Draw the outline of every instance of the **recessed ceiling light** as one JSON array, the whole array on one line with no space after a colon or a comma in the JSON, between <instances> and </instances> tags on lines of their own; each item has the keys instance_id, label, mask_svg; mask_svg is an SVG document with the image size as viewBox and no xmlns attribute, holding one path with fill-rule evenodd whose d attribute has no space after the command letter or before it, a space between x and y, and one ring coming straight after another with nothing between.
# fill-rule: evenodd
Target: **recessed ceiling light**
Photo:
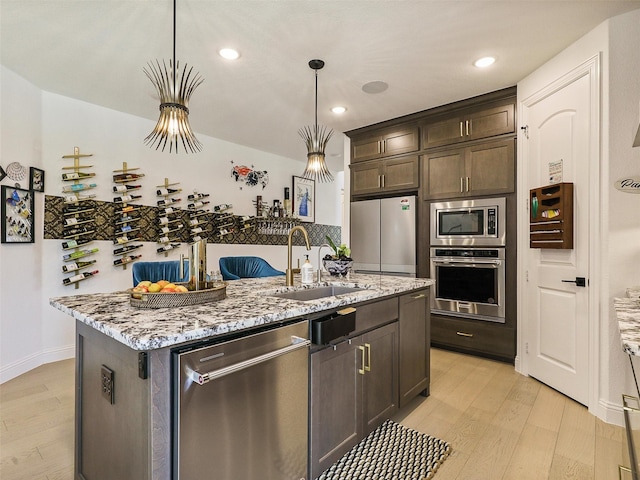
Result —
<instances>
[{"instance_id":1,"label":"recessed ceiling light","mask_svg":"<svg viewBox=\"0 0 640 480\"><path fill-rule=\"evenodd\" d=\"M362 86L362 90L366 93L372 94L376 94L381 93L387 90L389 86L386 82L380 81L373 81L367 83Z\"/></svg>"},{"instance_id":2,"label":"recessed ceiling light","mask_svg":"<svg viewBox=\"0 0 640 480\"><path fill-rule=\"evenodd\" d=\"M482 68L487 67L491 65L495 62L495 58L493 57L484 57L475 61L474 64L477 67Z\"/></svg>"},{"instance_id":3,"label":"recessed ceiling light","mask_svg":"<svg viewBox=\"0 0 640 480\"><path fill-rule=\"evenodd\" d=\"M219 50L219 55L224 58L229 60L233 60L238 59L240 55L238 51L234 49L228 48L223 48Z\"/></svg>"},{"instance_id":4,"label":"recessed ceiling light","mask_svg":"<svg viewBox=\"0 0 640 480\"><path fill-rule=\"evenodd\" d=\"M342 114L346 112L346 107L340 106L336 106L332 108L331 107L331 111L336 114Z\"/></svg>"}]
</instances>

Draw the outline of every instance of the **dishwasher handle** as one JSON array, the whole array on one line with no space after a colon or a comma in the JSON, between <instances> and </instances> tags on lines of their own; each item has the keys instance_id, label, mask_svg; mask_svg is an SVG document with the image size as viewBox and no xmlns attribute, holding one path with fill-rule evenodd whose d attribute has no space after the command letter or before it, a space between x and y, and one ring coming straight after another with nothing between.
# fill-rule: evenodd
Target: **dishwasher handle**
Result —
<instances>
[{"instance_id":1,"label":"dishwasher handle","mask_svg":"<svg viewBox=\"0 0 640 480\"><path fill-rule=\"evenodd\" d=\"M189 378L197 384L204 385L211 381L222 377L245 369L299 349L307 347L311 344L311 340L296 336L292 336L290 345L246 360L235 364L205 373L200 373L193 370L189 372Z\"/></svg>"}]
</instances>

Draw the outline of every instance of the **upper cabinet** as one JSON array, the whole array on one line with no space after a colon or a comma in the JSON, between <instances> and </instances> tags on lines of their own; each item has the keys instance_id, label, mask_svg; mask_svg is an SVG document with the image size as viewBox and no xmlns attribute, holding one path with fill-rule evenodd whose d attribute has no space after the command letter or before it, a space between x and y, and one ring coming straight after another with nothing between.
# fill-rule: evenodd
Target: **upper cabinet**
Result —
<instances>
[{"instance_id":1,"label":"upper cabinet","mask_svg":"<svg viewBox=\"0 0 640 480\"><path fill-rule=\"evenodd\" d=\"M370 133L352 139L352 151L351 162L357 162L370 160L395 155L413 152L419 150L419 130L417 126L409 126L405 125L394 128L386 129L374 133Z\"/></svg>"},{"instance_id":2,"label":"upper cabinet","mask_svg":"<svg viewBox=\"0 0 640 480\"><path fill-rule=\"evenodd\" d=\"M454 113L446 114L427 120L422 127L422 144L424 149L491 137L515 132L514 105L512 99L507 102L499 102L494 104L467 110L461 110Z\"/></svg>"},{"instance_id":3,"label":"upper cabinet","mask_svg":"<svg viewBox=\"0 0 640 480\"><path fill-rule=\"evenodd\" d=\"M419 159L418 155L409 155L396 158L370 161L352 164L350 168L351 188L351 192L352 196L377 194L382 193L417 190L419 186Z\"/></svg>"},{"instance_id":4,"label":"upper cabinet","mask_svg":"<svg viewBox=\"0 0 640 480\"><path fill-rule=\"evenodd\" d=\"M423 199L437 199L512 193L515 188L515 139L506 139L489 142L485 142L466 147L460 146L456 148L427 154L422 157L422 177L421 186Z\"/></svg>"}]
</instances>

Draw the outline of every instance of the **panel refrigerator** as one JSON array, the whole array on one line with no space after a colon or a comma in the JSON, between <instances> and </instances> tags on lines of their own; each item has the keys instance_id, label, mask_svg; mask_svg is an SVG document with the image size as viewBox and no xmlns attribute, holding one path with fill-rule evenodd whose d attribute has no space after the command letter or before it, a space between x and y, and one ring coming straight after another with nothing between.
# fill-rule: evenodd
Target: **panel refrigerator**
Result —
<instances>
[{"instance_id":1,"label":"panel refrigerator","mask_svg":"<svg viewBox=\"0 0 640 480\"><path fill-rule=\"evenodd\" d=\"M393 275L415 276L416 272L416 196L411 196L398 197L361 201L351 203L350 244L354 261L354 271L361 273L377 273Z\"/></svg>"}]
</instances>

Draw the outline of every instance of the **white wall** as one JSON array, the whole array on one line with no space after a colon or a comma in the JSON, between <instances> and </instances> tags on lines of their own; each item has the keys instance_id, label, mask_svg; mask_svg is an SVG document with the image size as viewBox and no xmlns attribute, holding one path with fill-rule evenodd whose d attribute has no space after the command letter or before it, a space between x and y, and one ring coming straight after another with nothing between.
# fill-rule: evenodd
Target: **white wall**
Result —
<instances>
[{"instance_id":1,"label":"white wall","mask_svg":"<svg viewBox=\"0 0 640 480\"><path fill-rule=\"evenodd\" d=\"M300 175L305 165L301 162L197 134L204 150L197 154L171 154L150 149L143 144L143 139L153 128L155 122L40 90L2 66L2 144L0 165L5 166L15 159L28 166L37 166L45 170L45 194L61 195L61 166L73 165L73 160L63 160L61 156L73 153L74 146L80 147L81 153L92 153L93 157L83 159L83 164L94 165L97 200L112 201L112 171L121 168L123 160L131 167L140 167L145 176L141 181L142 205L156 205L155 186L163 183L165 178L179 183L184 192L183 199L192 190L209 193L212 204L232 203L234 214L255 215L254 201L258 194L271 203L275 199L283 199L284 186L291 187L292 175ZM113 267L112 244L108 241L94 242L100 250L96 257L100 275L80 284L79 290L62 285L62 249L60 240L43 240L42 233L44 194L36 194L36 242L31 245L0 245L0 265L2 272L0 299L0 383L43 363L74 355L74 321L49 305L49 297L121 290L131 286L131 270ZM208 244L208 269L215 269L219 256L255 254L267 259L275 268L285 269L287 256L286 246L261 246ZM343 174L339 171L333 184L316 184L316 223L340 225ZM232 165L247 165L269 172L269 183L264 189L235 182L231 175ZM156 255L156 243L146 242L141 251L144 260L165 259ZM294 247L294 259L303 256L304 247ZM179 253L188 254L187 247L169 256L177 260ZM314 264L318 261L315 248L310 258ZM294 131L290 141L300 141ZM1 184L10 184L6 178Z\"/></svg>"}]
</instances>

